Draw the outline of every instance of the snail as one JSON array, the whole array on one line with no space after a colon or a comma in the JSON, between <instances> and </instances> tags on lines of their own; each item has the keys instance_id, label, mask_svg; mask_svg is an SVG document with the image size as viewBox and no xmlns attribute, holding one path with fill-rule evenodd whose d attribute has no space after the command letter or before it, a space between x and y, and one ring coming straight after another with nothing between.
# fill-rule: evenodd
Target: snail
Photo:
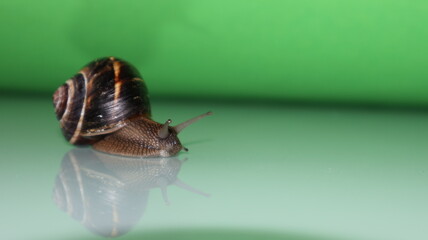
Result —
<instances>
[{"instance_id":1,"label":"snail","mask_svg":"<svg viewBox=\"0 0 428 240\"><path fill-rule=\"evenodd\" d=\"M182 150L188 151L181 143L177 136L182 130L199 119L212 114L208 112L188 120L175 126L170 126L171 122L170 118L163 124L151 120L151 110L147 87L139 73L132 65L120 59L113 57L107 57L92 61L73 77L57 89L53 95L53 102L56 116L60 123L63 135L73 145L91 145L95 149L102 152L118 155L130 156L151 157L159 156L166 157L175 155Z\"/></svg>"}]
</instances>

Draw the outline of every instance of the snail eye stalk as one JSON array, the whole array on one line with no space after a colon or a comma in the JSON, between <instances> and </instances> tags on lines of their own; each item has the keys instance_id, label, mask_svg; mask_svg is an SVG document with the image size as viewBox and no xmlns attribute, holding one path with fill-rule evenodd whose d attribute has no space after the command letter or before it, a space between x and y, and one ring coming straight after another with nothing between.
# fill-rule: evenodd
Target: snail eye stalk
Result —
<instances>
[{"instance_id":1,"label":"snail eye stalk","mask_svg":"<svg viewBox=\"0 0 428 240\"><path fill-rule=\"evenodd\" d=\"M168 137L169 133L168 128L169 126L172 121L171 119L168 119L162 127L158 132L158 136L162 139L166 139L164 138Z\"/></svg>"},{"instance_id":2,"label":"snail eye stalk","mask_svg":"<svg viewBox=\"0 0 428 240\"><path fill-rule=\"evenodd\" d=\"M185 128L197 121L207 116L212 115L212 112L209 112L205 113L190 119L184 122L173 127L177 134L179 133Z\"/></svg>"}]
</instances>

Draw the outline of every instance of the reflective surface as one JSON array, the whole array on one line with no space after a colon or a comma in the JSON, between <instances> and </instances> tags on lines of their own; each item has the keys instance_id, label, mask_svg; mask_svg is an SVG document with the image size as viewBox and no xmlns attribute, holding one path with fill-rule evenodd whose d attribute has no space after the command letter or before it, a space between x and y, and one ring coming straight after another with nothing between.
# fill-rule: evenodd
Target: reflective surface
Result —
<instances>
[{"instance_id":1,"label":"reflective surface","mask_svg":"<svg viewBox=\"0 0 428 240\"><path fill-rule=\"evenodd\" d=\"M176 178L182 163L177 157L163 158L134 158L117 156L101 153L88 148L76 148L67 153L62 162L60 170L56 178L53 197L57 206L91 231L98 235L108 237L117 237L127 233L142 217L146 208L150 190L154 188L161 188L165 203L169 204L167 186L173 184L182 188L207 196L207 194L194 189Z\"/></svg>"},{"instance_id":2,"label":"reflective surface","mask_svg":"<svg viewBox=\"0 0 428 240\"><path fill-rule=\"evenodd\" d=\"M114 159L86 148L75 148L64 142L55 119L50 99L1 98L0 105L2 114L0 143L1 213L2 239L102 239L115 233L123 239L304 239L427 239L428 205L428 160L428 114L422 112L369 110L203 103L184 102L180 103L153 100L154 118L160 122L170 118L178 122L200 112L212 110L214 115L199 122L181 134L180 139L190 151L169 159L146 159L138 161L127 159ZM186 182L192 191L187 191L173 184ZM195 193L193 188L209 193L209 198ZM162 190L168 189L168 205Z\"/></svg>"}]
</instances>

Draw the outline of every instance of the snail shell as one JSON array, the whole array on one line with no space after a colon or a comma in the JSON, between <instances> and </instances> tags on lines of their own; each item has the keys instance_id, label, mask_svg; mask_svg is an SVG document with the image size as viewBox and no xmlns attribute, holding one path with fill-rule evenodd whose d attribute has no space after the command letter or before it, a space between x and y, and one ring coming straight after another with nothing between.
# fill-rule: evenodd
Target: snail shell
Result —
<instances>
[{"instance_id":1,"label":"snail shell","mask_svg":"<svg viewBox=\"0 0 428 240\"><path fill-rule=\"evenodd\" d=\"M136 69L126 62L111 56L110 58L104 58L91 62L78 73L57 89L53 96L53 100L57 117L60 122L63 134L70 143L78 145L90 144L101 138L101 135L85 136L97 132L111 131L123 125L126 120L134 116L142 116L150 118L151 112L147 88L140 75Z\"/></svg>"},{"instance_id":2,"label":"snail shell","mask_svg":"<svg viewBox=\"0 0 428 240\"><path fill-rule=\"evenodd\" d=\"M95 60L90 63L74 76L56 90L53 96L53 101L56 115L60 123L63 135L71 144L80 145L92 144L95 149L100 151L119 155L134 156L161 156L165 157L175 155L180 151L187 149L181 145L177 135L184 128L201 118L211 114L210 112L201 115L175 126L170 126L171 120L166 121L163 125L151 120L151 111L147 88L142 78L136 69L128 63L115 57L108 57Z\"/></svg>"}]
</instances>

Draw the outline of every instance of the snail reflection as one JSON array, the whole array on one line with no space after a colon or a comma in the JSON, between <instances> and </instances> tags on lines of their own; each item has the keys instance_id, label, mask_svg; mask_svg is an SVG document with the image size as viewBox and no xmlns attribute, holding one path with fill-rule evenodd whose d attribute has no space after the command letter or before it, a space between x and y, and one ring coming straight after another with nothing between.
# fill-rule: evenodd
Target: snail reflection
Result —
<instances>
[{"instance_id":1,"label":"snail reflection","mask_svg":"<svg viewBox=\"0 0 428 240\"><path fill-rule=\"evenodd\" d=\"M58 207L94 233L107 237L114 237L122 235L130 231L143 215L146 208L150 190L160 187L165 203L169 203L167 192L167 187L172 184L198 194L208 195L193 188L179 180L177 176L183 162L176 157L162 158L135 158L111 155L99 152L86 148L76 148L67 153L62 161L61 168L56 178L53 194L53 198Z\"/></svg>"}]
</instances>

